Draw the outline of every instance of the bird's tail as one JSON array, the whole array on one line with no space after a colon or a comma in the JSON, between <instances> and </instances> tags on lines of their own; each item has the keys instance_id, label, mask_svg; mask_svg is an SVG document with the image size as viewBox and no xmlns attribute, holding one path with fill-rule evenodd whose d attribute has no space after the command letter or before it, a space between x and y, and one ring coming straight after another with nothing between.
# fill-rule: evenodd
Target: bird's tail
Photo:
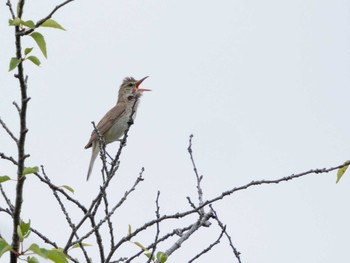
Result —
<instances>
[{"instance_id":1,"label":"bird's tail","mask_svg":"<svg viewBox=\"0 0 350 263\"><path fill-rule=\"evenodd\" d=\"M87 180L89 180L91 174L93 169L94 163L99 152L99 144L94 142L92 144L92 153L89 166L87 176Z\"/></svg>"}]
</instances>

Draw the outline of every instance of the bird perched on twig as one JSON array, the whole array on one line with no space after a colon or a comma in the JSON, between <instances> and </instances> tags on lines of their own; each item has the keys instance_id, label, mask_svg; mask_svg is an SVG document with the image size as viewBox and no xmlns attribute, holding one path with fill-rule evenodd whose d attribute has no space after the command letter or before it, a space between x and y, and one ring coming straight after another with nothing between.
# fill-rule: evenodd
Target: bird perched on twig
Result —
<instances>
[{"instance_id":1,"label":"bird perched on twig","mask_svg":"<svg viewBox=\"0 0 350 263\"><path fill-rule=\"evenodd\" d=\"M112 109L107 112L97 125L96 128L101 136L103 137L106 144L116 141L122 136L129 125L128 123L131 119L131 116L133 113L132 120L134 120L139 102L139 99L144 91L151 91L147 89L143 89L139 88L140 85L148 76L138 80L138 81L131 77L125 78L122 83L119 90L117 103ZM95 130L92 133L89 141L85 147L85 149L92 147L92 153L87 175L87 181L91 174L93 167L95 161L100 149L99 144L99 140L98 135Z\"/></svg>"}]
</instances>

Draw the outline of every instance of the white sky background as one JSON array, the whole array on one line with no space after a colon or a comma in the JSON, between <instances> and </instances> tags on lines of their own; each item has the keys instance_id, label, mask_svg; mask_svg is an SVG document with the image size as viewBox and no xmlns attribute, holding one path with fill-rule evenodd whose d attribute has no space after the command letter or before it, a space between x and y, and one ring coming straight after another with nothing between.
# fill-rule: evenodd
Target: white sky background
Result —
<instances>
[{"instance_id":1,"label":"white sky background","mask_svg":"<svg viewBox=\"0 0 350 263\"><path fill-rule=\"evenodd\" d=\"M154 90L144 95L124 153L118 179L113 185L112 200L118 200L135 180L141 167L145 166L144 181L128 201L128 205L117 213L114 223L123 235L129 223L134 228L154 217L156 190L160 190L161 214L188 209L187 195L196 200L195 180L187 150L189 134L194 133L193 147L198 169L204 175L203 188L206 200L224 191L260 179L275 179L315 168L336 166L349 158L349 134L350 34L350 2L345 0L321 1L302 0L288 1L125 1L89 1L74 1L59 11L53 18L67 28L66 32L53 29L40 29L46 38L49 57L46 61L30 38L23 47L35 47L34 52L43 62L40 69L26 62L25 70L29 77L29 110L27 151L32 157L26 161L28 166L44 165L47 173L57 185L68 184L76 190L75 196L87 204L98 190L100 161L96 165L90 181L85 181L91 150L83 150L92 130L91 120L98 121L115 103L119 86L123 77L132 76L138 79L150 75L142 86ZM221 201L215 206L245 263L312 262L349 262L348 243L350 234L348 201L350 197L349 173L336 186L335 173L310 176L278 185L256 187L240 192ZM63 243L66 239L67 227L64 219L49 191L33 178L26 181L23 217L32 219L32 225ZM10 14L2 0L0 31L1 44L0 57L1 86L0 115L12 129L18 128L17 114L11 102L20 100L17 82L7 70L10 57L14 56L13 31L6 25ZM186 262L218 237L219 230L212 228L200 231L168 260L173 263ZM38 20L46 15L61 1L27 1L23 19ZM198 262L237 262L224 239L220 244ZM0 152L15 155L15 149L4 131L0 130ZM1 233L10 238L11 224L3 213L0 217ZM1 160L1 173L15 176L13 167ZM154 231L135 240L147 245L153 238ZM113 155L118 147L117 142L107 148ZM138 251L131 243L124 251ZM5 184L9 193L15 182ZM165 250L173 243L168 243L158 249ZM146 262L142 256L138 262Z\"/></svg>"}]
</instances>

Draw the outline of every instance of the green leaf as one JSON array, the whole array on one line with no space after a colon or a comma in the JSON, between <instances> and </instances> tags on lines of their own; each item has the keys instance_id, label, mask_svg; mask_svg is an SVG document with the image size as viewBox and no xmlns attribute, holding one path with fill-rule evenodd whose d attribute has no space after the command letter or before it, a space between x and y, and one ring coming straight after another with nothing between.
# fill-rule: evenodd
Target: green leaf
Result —
<instances>
[{"instance_id":1,"label":"green leaf","mask_svg":"<svg viewBox=\"0 0 350 263\"><path fill-rule=\"evenodd\" d=\"M7 181L11 179L9 176L0 176L0 184Z\"/></svg>"},{"instance_id":2,"label":"green leaf","mask_svg":"<svg viewBox=\"0 0 350 263\"><path fill-rule=\"evenodd\" d=\"M22 20L20 18L16 17L16 18L12 20L13 19L9 19L9 26L19 26L21 24Z\"/></svg>"},{"instance_id":3,"label":"green leaf","mask_svg":"<svg viewBox=\"0 0 350 263\"><path fill-rule=\"evenodd\" d=\"M20 242L23 242L24 238L24 236L19 225L17 227L17 234L20 240Z\"/></svg>"},{"instance_id":4,"label":"green leaf","mask_svg":"<svg viewBox=\"0 0 350 263\"><path fill-rule=\"evenodd\" d=\"M43 35L37 32L33 32L30 36L34 39L37 44L42 52L45 58L47 58L47 56L46 43L44 38Z\"/></svg>"},{"instance_id":5,"label":"green leaf","mask_svg":"<svg viewBox=\"0 0 350 263\"><path fill-rule=\"evenodd\" d=\"M138 242L134 242L134 244L141 248L143 251L148 251L147 248L146 248L141 244Z\"/></svg>"},{"instance_id":6,"label":"green leaf","mask_svg":"<svg viewBox=\"0 0 350 263\"><path fill-rule=\"evenodd\" d=\"M27 262L30 263L39 263L39 260L37 258L28 256L27 258Z\"/></svg>"},{"instance_id":7,"label":"green leaf","mask_svg":"<svg viewBox=\"0 0 350 263\"><path fill-rule=\"evenodd\" d=\"M27 258L27 262L30 263L39 263L39 260L37 258L28 256Z\"/></svg>"},{"instance_id":8,"label":"green leaf","mask_svg":"<svg viewBox=\"0 0 350 263\"><path fill-rule=\"evenodd\" d=\"M10 251L12 248L4 239L0 238L0 259L2 255L8 251Z\"/></svg>"},{"instance_id":9,"label":"green leaf","mask_svg":"<svg viewBox=\"0 0 350 263\"><path fill-rule=\"evenodd\" d=\"M128 228L128 235L130 235L132 231L131 225L129 223Z\"/></svg>"},{"instance_id":10,"label":"green leaf","mask_svg":"<svg viewBox=\"0 0 350 263\"><path fill-rule=\"evenodd\" d=\"M144 255L148 258L150 258L152 253L145 253ZM152 255L152 261L156 260L155 259L154 255L153 257Z\"/></svg>"},{"instance_id":11,"label":"green leaf","mask_svg":"<svg viewBox=\"0 0 350 263\"><path fill-rule=\"evenodd\" d=\"M39 59L35 56L30 56L26 58L31 61L33 63L38 66L40 66L41 63Z\"/></svg>"},{"instance_id":12,"label":"green leaf","mask_svg":"<svg viewBox=\"0 0 350 263\"><path fill-rule=\"evenodd\" d=\"M20 60L14 57L12 57L10 61L9 67L9 71L12 71L14 69L19 65L20 61Z\"/></svg>"},{"instance_id":13,"label":"green leaf","mask_svg":"<svg viewBox=\"0 0 350 263\"><path fill-rule=\"evenodd\" d=\"M73 193L74 193L74 189L67 185L63 185L62 187L63 187L69 191Z\"/></svg>"},{"instance_id":14,"label":"green leaf","mask_svg":"<svg viewBox=\"0 0 350 263\"><path fill-rule=\"evenodd\" d=\"M47 27L54 28L58 29L65 30L61 25L54 20L53 19L49 19L47 20L42 24L39 26L43 27Z\"/></svg>"},{"instance_id":15,"label":"green leaf","mask_svg":"<svg viewBox=\"0 0 350 263\"><path fill-rule=\"evenodd\" d=\"M168 256L163 252L158 252L156 256L158 261L162 263L165 263L167 260Z\"/></svg>"},{"instance_id":16,"label":"green leaf","mask_svg":"<svg viewBox=\"0 0 350 263\"><path fill-rule=\"evenodd\" d=\"M76 248L80 248L80 244L81 245L84 247L89 246L93 246L91 244L83 243L76 243L78 244L74 244L71 248L72 249Z\"/></svg>"},{"instance_id":17,"label":"green leaf","mask_svg":"<svg viewBox=\"0 0 350 263\"><path fill-rule=\"evenodd\" d=\"M35 23L31 20L27 20L29 21L21 21L21 24L29 28L34 29L35 29Z\"/></svg>"},{"instance_id":18,"label":"green leaf","mask_svg":"<svg viewBox=\"0 0 350 263\"><path fill-rule=\"evenodd\" d=\"M30 230L30 225L31 221L29 219L28 223L25 223L25 222L21 220L20 224L20 228L24 238L28 237L31 231Z\"/></svg>"},{"instance_id":19,"label":"green leaf","mask_svg":"<svg viewBox=\"0 0 350 263\"><path fill-rule=\"evenodd\" d=\"M24 52L25 55L27 55L34 49L32 48L26 48Z\"/></svg>"},{"instance_id":20,"label":"green leaf","mask_svg":"<svg viewBox=\"0 0 350 263\"><path fill-rule=\"evenodd\" d=\"M68 263L67 257L62 251L55 249L54 249L46 251L48 252L48 258L56 263Z\"/></svg>"},{"instance_id":21,"label":"green leaf","mask_svg":"<svg viewBox=\"0 0 350 263\"><path fill-rule=\"evenodd\" d=\"M37 244L33 243L33 245L32 243L28 249L29 250L38 255L42 257L47 259L48 257L48 250L44 248L40 248Z\"/></svg>"},{"instance_id":22,"label":"green leaf","mask_svg":"<svg viewBox=\"0 0 350 263\"><path fill-rule=\"evenodd\" d=\"M344 166L345 164L347 165L343 167L339 169L338 168L337 177L336 183L338 183L341 178L348 168L349 164L350 164L350 160L346 160L348 161L344 162Z\"/></svg>"},{"instance_id":23,"label":"green leaf","mask_svg":"<svg viewBox=\"0 0 350 263\"><path fill-rule=\"evenodd\" d=\"M23 174L24 175L36 173L40 170L39 169L38 167L26 167L25 169L24 167Z\"/></svg>"}]
</instances>

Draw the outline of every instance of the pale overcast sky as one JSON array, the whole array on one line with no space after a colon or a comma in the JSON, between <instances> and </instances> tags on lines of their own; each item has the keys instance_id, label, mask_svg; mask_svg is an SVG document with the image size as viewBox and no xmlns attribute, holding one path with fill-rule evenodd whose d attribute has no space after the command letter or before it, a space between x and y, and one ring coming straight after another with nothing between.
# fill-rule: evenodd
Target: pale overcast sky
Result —
<instances>
[{"instance_id":1,"label":"pale overcast sky","mask_svg":"<svg viewBox=\"0 0 350 263\"><path fill-rule=\"evenodd\" d=\"M89 183L85 181L91 151L84 149L92 129L91 121L97 121L115 104L119 85L125 76L139 78L150 75L142 86L154 90L144 95L123 156L118 181L113 184L117 201L137 177L141 167L145 167L145 179L124 208L116 214L115 223L121 234L126 234L128 223L135 228L154 217L156 191L160 190L161 214L188 209L187 196L196 197L195 180L187 150L189 134L194 134L193 149L199 171L203 176L204 199L209 199L228 189L261 179L275 179L316 168L331 167L350 159L349 91L350 77L350 2L344 0L244 1L238 0L204 1L147 0L97 1L73 1L52 17L66 28L66 32L53 29L41 29L47 40L48 60L44 59L30 37L23 46L36 48L32 51L43 61L40 69L28 63L24 69L29 76L28 91L31 98L29 107L27 152L32 156L27 161L27 166L44 165L47 173L57 185L67 184L75 188L75 197L89 202L101 181L99 170L101 163L98 159ZM256 187L240 192L217 203L214 207L225 224L244 263L349 262L350 213L348 207L350 196L350 174L346 174L339 184L335 185L336 173L310 176L278 185ZM23 217L32 220L32 224L60 242L66 241L67 228L64 218L50 192L33 178L26 181ZM1 76L0 117L13 129L17 129L17 113L11 102L19 98L18 86L12 72L7 73L9 60L14 54L13 28L7 27L9 13L3 0L0 12L0 68ZM200 231L169 259L170 263L186 262L218 237L219 229L209 228ZM27 1L23 19L36 21L45 16L61 1ZM198 262L237 262L224 239L220 244ZM15 147L4 132L0 130L0 151L15 156ZM10 238L11 225L5 215L0 215L0 233ZM16 170L4 161L0 161L0 173L14 176ZM147 243L153 239L153 232L134 240ZM136 249L131 243L116 258ZM113 155L118 147L117 142L107 148ZM6 188L10 192L16 183L7 181ZM159 250L166 250L172 243L165 243ZM142 257L136 262L146 262Z\"/></svg>"}]
</instances>

